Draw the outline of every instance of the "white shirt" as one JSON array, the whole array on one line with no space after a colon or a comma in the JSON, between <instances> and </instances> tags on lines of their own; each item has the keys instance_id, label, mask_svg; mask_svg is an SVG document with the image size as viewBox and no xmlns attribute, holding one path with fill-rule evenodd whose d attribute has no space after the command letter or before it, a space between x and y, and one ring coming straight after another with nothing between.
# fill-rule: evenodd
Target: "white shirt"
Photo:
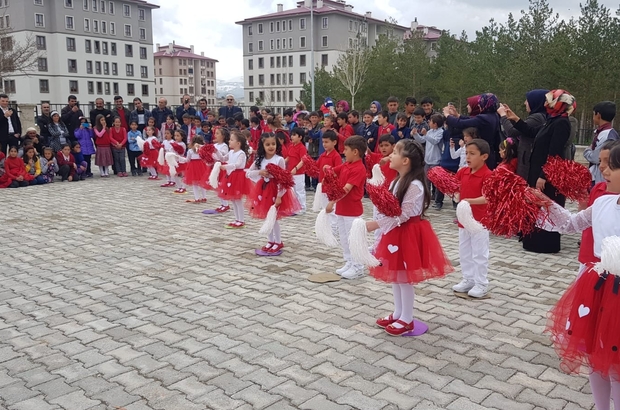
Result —
<instances>
[{"instance_id":1,"label":"white shirt","mask_svg":"<svg viewBox=\"0 0 620 410\"><path fill-rule=\"evenodd\" d=\"M11 117L9 117L7 118L8 122L8 130L9 134L14 134L15 132L12 122ZM7 107L6 111L5 109L1 107L0 108L2 108L3 114L3 115L11 108Z\"/></svg>"},{"instance_id":2,"label":"white shirt","mask_svg":"<svg viewBox=\"0 0 620 410\"><path fill-rule=\"evenodd\" d=\"M228 163L226 165L222 165L222 169L224 169L227 173L228 176L234 171L239 169L244 170L247 160L247 155L241 150L236 151L231 151L224 157L224 161Z\"/></svg>"}]
</instances>

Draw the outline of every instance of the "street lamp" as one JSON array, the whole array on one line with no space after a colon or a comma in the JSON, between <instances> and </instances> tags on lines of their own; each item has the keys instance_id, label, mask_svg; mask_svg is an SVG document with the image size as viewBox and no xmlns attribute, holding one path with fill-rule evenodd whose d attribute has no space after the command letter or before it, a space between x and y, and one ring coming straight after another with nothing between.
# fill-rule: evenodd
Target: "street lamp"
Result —
<instances>
[{"instance_id":1,"label":"street lamp","mask_svg":"<svg viewBox=\"0 0 620 410\"><path fill-rule=\"evenodd\" d=\"M311 111L314 112L315 110L315 74L314 51L314 24L313 19L314 15L313 10L314 0L310 0L310 14L311 38L310 42L311 50Z\"/></svg>"}]
</instances>

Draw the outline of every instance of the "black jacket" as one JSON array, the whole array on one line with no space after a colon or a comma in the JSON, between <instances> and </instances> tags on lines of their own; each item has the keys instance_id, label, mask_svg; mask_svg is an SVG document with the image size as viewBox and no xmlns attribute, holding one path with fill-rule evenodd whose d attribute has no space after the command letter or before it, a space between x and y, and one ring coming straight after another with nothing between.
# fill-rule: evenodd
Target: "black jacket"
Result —
<instances>
[{"instance_id":1,"label":"black jacket","mask_svg":"<svg viewBox=\"0 0 620 410\"><path fill-rule=\"evenodd\" d=\"M91 110L89 116L90 114L90 123L93 127L97 125L96 122L96 117L99 115L103 115L106 119L106 123L108 127L112 127L113 123L113 116L111 111L107 109L103 109L99 110L95 108L95 109Z\"/></svg>"},{"instance_id":2,"label":"black jacket","mask_svg":"<svg viewBox=\"0 0 620 410\"><path fill-rule=\"evenodd\" d=\"M71 107L68 105L61 110L61 120L66 126L69 132L70 137L74 137L74 131L79 128L80 124L79 118L85 115L80 108L75 112L73 112Z\"/></svg>"},{"instance_id":3,"label":"black jacket","mask_svg":"<svg viewBox=\"0 0 620 410\"><path fill-rule=\"evenodd\" d=\"M9 130L8 119L4 115L2 110L0 110L0 140L5 141L9 139ZM22 134L21 122L18 116L17 109L13 108L13 112L11 116L11 122L13 126L14 132L13 134Z\"/></svg>"}]
</instances>

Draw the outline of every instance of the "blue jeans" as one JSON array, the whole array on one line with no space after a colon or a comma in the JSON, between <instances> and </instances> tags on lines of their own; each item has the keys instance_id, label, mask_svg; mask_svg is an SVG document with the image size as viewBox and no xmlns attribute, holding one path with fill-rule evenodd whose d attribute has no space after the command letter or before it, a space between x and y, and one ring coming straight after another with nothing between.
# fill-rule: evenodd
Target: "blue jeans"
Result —
<instances>
[{"instance_id":1,"label":"blue jeans","mask_svg":"<svg viewBox=\"0 0 620 410\"><path fill-rule=\"evenodd\" d=\"M47 182L43 175L40 175L36 177L33 180L29 181L29 185L39 185L46 184Z\"/></svg>"}]
</instances>

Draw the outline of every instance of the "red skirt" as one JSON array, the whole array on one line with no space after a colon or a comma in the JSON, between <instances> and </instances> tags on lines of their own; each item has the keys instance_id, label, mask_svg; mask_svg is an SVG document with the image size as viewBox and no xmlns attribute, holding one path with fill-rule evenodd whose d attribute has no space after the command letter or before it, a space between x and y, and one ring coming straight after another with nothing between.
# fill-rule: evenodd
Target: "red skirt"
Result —
<instances>
[{"instance_id":1,"label":"red skirt","mask_svg":"<svg viewBox=\"0 0 620 410\"><path fill-rule=\"evenodd\" d=\"M206 164L203 160L199 159L193 159L186 163L186 168L184 172L184 177L183 182L188 186L193 185L197 185L201 187L206 189L210 189L210 185L208 184L209 174L209 170Z\"/></svg>"},{"instance_id":2,"label":"red skirt","mask_svg":"<svg viewBox=\"0 0 620 410\"><path fill-rule=\"evenodd\" d=\"M251 216L257 219L265 219L270 208L275 202L278 192L278 185L272 180L265 182L262 178L254 186L247 198L245 206ZM280 206L278 208L277 219L293 215L301 210L301 206L292 189L287 189L286 193L283 195Z\"/></svg>"},{"instance_id":3,"label":"red skirt","mask_svg":"<svg viewBox=\"0 0 620 410\"><path fill-rule=\"evenodd\" d=\"M550 332L554 347L561 361L560 366L566 373L579 373L583 366L585 372L589 372L589 367L594 367L591 358L591 354L600 348L597 333L597 326L603 333L611 329L600 329L599 323L604 296L612 288L613 275L609 275L607 279L592 269L588 269L569 287L549 313L549 318L546 331ZM616 328L613 334L617 337L620 333L620 328ZM613 311L611 315L617 315L617 311Z\"/></svg>"},{"instance_id":4,"label":"red skirt","mask_svg":"<svg viewBox=\"0 0 620 410\"><path fill-rule=\"evenodd\" d=\"M620 276L610 274L605 281L606 285L603 290L595 335L595 340L593 343L593 350L590 356L590 365L594 370L607 376L611 375L617 378L620 372Z\"/></svg>"},{"instance_id":5,"label":"red skirt","mask_svg":"<svg viewBox=\"0 0 620 410\"><path fill-rule=\"evenodd\" d=\"M169 176L170 174L169 165L165 163L164 165L157 163L157 165L156 170L158 174L161 174Z\"/></svg>"},{"instance_id":6,"label":"red skirt","mask_svg":"<svg viewBox=\"0 0 620 410\"><path fill-rule=\"evenodd\" d=\"M370 269L370 273L375 279L389 283L414 284L430 279L442 277L454 270L428 220L422 220L419 216L411 218L403 224L382 235L375 250L375 257L382 263L378 266Z\"/></svg>"},{"instance_id":7,"label":"red skirt","mask_svg":"<svg viewBox=\"0 0 620 410\"><path fill-rule=\"evenodd\" d=\"M240 169L236 169L229 175L223 169L220 173L218 188L218 197L225 200L238 200L249 194L252 189L252 183L246 176L245 170Z\"/></svg>"}]
</instances>

